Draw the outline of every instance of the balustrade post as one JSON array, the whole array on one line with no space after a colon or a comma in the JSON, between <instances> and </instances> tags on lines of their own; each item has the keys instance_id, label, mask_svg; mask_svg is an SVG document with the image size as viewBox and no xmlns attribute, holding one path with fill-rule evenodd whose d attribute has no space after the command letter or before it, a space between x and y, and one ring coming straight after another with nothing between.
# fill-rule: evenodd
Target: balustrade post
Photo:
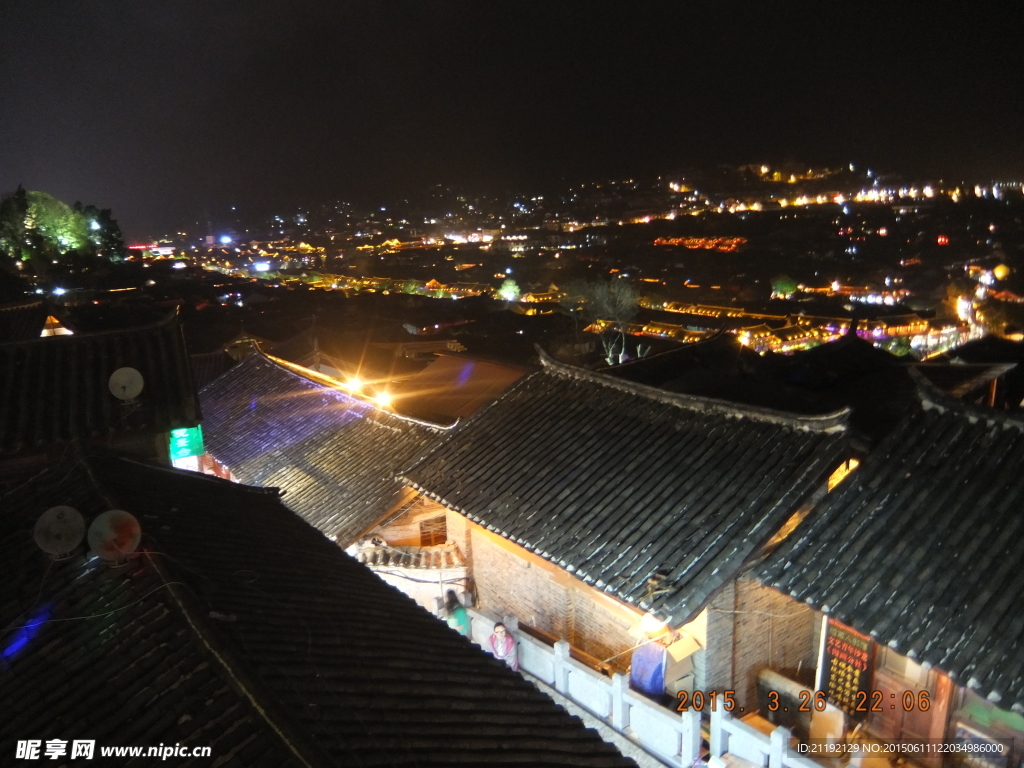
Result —
<instances>
[{"instance_id":1,"label":"balustrade post","mask_svg":"<svg viewBox=\"0 0 1024 768\"><path fill-rule=\"evenodd\" d=\"M781 726L774 729L770 735L769 760L769 768L782 768L783 762L784 752L788 745L790 740L791 734L789 730Z\"/></svg>"},{"instance_id":2,"label":"balustrade post","mask_svg":"<svg viewBox=\"0 0 1024 768\"><path fill-rule=\"evenodd\" d=\"M682 712L681 745L681 763L685 766L691 765L700 757L701 735L701 716L699 712L691 708Z\"/></svg>"},{"instance_id":3,"label":"balustrade post","mask_svg":"<svg viewBox=\"0 0 1024 768\"><path fill-rule=\"evenodd\" d=\"M564 641L559 641L554 644L553 652L554 680L554 687L560 693L568 695L568 681L569 667L567 662L570 657L570 645Z\"/></svg>"},{"instance_id":4,"label":"balustrade post","mask_svg":"<svg viewBox=\"0 0 1024 768\"><path fill-rule=\"evenodd\" d=\"M624 676L615 672L611 679L612 705L612 727L617 731L622 732L629 727L629 708L625 696L628 686L628 679Z\"/></svg>"},{"instance_id":5,"label":"balustrade post","mask_svg":"<svg viewBox=\"0 0 1024 768\"><path fill-rule=\"evenodd\" d=\"M711 713L710 736L710 755L713 757L720 757L728 750L729 734L727 728L728 721L731 720L731 715L723 709L719 708L714 708Z\"/></svg>"}]
</instances>

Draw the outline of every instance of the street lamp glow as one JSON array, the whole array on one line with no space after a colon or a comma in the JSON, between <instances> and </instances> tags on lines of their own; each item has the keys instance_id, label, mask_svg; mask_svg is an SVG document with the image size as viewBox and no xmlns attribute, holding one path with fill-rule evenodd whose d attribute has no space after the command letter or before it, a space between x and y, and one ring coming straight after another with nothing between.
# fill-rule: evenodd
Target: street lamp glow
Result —
<instances>
[{"instance_id":1,"label":"street lamp glow","mask_svg":"<svg viewBox=\"0 0 1024 768\"><path fill-rule=\"evenodd\" d=\"M364 383L358 376L354 376L349 379L346 383L347 388L351 391L356 392L360 391L364 385Z\"/></svg>"},{"instance_id":2,"label":"street lamp glow","mask_svg":"<svg viewBox=\"0 0 1024 768\"><path fill-rule=\"evenodd\" d=\"M392 403L392 398L390 394L386 392L379 392L374 398L375 401L380 407L385 408L389 407Z\"/></svg>"}]
</instances>

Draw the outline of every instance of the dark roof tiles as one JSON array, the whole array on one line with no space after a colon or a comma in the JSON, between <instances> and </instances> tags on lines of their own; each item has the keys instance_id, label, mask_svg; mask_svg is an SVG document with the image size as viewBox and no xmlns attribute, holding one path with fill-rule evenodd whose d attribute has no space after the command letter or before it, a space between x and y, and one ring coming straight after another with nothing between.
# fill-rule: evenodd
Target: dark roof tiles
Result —
<instances>
[{"instance_id":1,"label":"dark roof tiles","mask_svg":"<svg viewBox=\"0 0 1024 768\"><path fill-rule=\"evenodd\" d=\"M1024 515L1024 422L946 401L940 406L929 400L906 419L820 507L814 510L754 573L758 579L826 613L910 657L936 667L1009 708L1024 712L1024 623L1020 596L1024 590Z\"/></svg>"},{"instance_id":2,"label":"dark roof tiles","mask_svg":"<svg viewBox=\"0 0 1024 768\"><path fill-rule=\"evenodd\" d=\"M296 372L284 364L260 355L252 355L207 386L200 392L206 416L203 429L208 451L244 482L255 485L281 487L286 504L323 532L347 545L388 510L402 489L393 479L396 472L443 432L441 428L397 416L327 384Z\"/></svg>"},{"instance_id":3,"label":"dark roof tiles","mask_svg":"<svg viewBox=\"0 0 1024 768\"><path fill-rule=\"evenodd\" d=\"M22 301L0 305L0 343L5 342L31 341L40 338L50 311L43 299L29 299Z\"/></svg>"},{"instance_id":4,"label":"dark roof tiles","mask_svg":"<svg viewBox=\"0 0 1024 768\"><path fill-rule=\"evenodd\" d=\"M13 453L67 442L116 434L154 432L196 425L201 417L179 322L174 315L159 323L139 328L98 333L50 337L0 344L0 453ZM124 404L112 395L108 387L109 377L116 369L127 366L136 368L143 375L144 387L135 404Z\"/></svg>"},{"instance_id":5,"label":"dark roof tiles","mask_svg":"<svg viewBox=\"0 0 1024 768\"><path fill-rule=\"evenodd\" d=\"M677 622L687 620L772 535L844 457L846 448L843 414L804 418L666 392L545 361L545 370L523 380L447 438L404 474L404 481L472 519L577 574L580 578L644 608L652 606ZM665 592L650 601L650 578Z\"/></svg>"},{"instance_id":6,"label":"dark roof tiles","mask_svg":"<svg viewBox=\"0 0 1024 768\"><path fill-rule=\"evenodd\" d=\"M5 635L0 681L5 696L22 703L0 723L0 747L13 749L16 738L94 738L100 743L213 745L213 758L236 766L298 764L297 752L311 765L420 766L522 764L613 767L634 765L521 677L446 627L282 506L276 493L204 476L95 456L74 466L61 466L20 487L2 501L6 513L0 520L0 551L6 562L19 564L18 577L0 585L0 619L6 626L48 609L42 629L13 652L10 632ZM143 526L143 556L117 570L82 558L52 565L31 543L31 528L40 511L58 502L71 503L90 518L113 503L134 513Z\"/></svg>"}]
</instances>

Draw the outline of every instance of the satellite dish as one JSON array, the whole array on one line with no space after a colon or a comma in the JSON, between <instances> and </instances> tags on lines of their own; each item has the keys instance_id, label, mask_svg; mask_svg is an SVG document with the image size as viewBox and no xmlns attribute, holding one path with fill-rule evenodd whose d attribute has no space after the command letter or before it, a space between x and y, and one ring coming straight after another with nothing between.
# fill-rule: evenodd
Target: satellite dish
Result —
<instances>
[{"instance_id":1,"label":"satellite dish","mask_svg":"<svg viewBox=\"0 0 1024 768\"><path fill-rule=\"evenodd\" d=\"M130 401L136 398L143 391L144 381L142 375L137 369L130 367L123 367L114 371L109 378L108 386L112 394L119 399L125 401Z\"/></svg>"},{"instance_id":2,"label":"satellite dish","mask_svg":"<svg viewBox=\"0 0 1024 768\"><path fill-rule=\"evenodd\" d=\"M119 562L137 549L141 539L141 527L136 518L128 512L121 510L108 510L95 518L88 529L88 541L90 549L102 559L112 562Z\"/></svg>"},{"instance_id":3,"label":"satellite dish","mask_svg":"<svg viewBox=\"0 0 1024 768\"><path fill-rule=\"evenodd\" d=\"M34 539L41 550L57 558L69 555L82 541L85 536L85 523L81 514L75 509L69 506L56 506L45 511L38 519L34 528Z\"/></svg>"}]
</instances>

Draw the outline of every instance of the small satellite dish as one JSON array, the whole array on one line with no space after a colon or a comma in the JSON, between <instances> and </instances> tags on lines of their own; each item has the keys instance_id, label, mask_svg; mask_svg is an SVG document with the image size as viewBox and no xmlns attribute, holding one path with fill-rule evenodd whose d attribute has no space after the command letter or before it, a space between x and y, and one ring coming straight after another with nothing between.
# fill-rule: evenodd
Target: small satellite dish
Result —
<instances>
[{"instance_id":1,"label":"small satellite dish","mask_svg":"<svg viewBox=\"0 0 1024 768\"><path fill-rule=\"evenodd\" d=\"M141 527L136 518L128 512L121 510L108 510L95 518L88 529L88 541L90 549L102 559L112 562L119 562L137 549L141 539Z\"/></svg>"},{"instance_id":2,"label":"small satellite dish","mask_svg":"<svg viewBox=\"0 0 1024 768\"><path fill-rule=\"evenodd\" d=\"M57 558L69 555L82 542L86 531L84 519L77 510L69 506L56 506L45 511L38 519L34 528L34 539L41 550Z\"/></svg>"},{"instance_id":3,"label":"small satellite dish","mask_svg":"<svg viewBox=\"0 0 1024 768\"><path fill-rule=\"evenodd\" d=\"M114 396L123 401L132 401L143 391L144 381L142 375L137 369L130 367L123 367L114 371L111 375L108 383L109 389Z\"/></svg>"}]
</instances>

